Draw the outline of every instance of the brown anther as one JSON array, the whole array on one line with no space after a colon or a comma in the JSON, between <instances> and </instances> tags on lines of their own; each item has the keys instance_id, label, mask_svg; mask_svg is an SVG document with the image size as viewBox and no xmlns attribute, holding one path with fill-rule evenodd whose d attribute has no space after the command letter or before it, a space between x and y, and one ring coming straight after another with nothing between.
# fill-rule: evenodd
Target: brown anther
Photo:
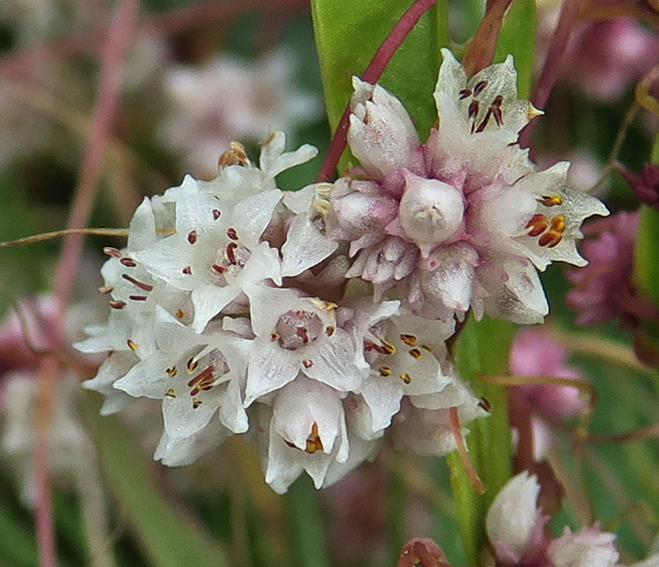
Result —
<instances>
[{"instance_id":1,"label":"brown anther","mask_svg":"<svg viewBox=\"0 0 659 567\"><path fill-rule=\"evenodd\" d=\"M561 234L565 232L566 226L566 219L565 215L557 215L551 219L551 226L552 230L556 232Z\"/></svg>"},{"instance_id":2,"label":"brown anther","mask_svg":"<svg viewBox=\"0 0 659 567\"><path fill-rule=\"evenodd\" d=\"M197 368L198 366L198 361L196 361L193 356L186 362L186 366L188 371L188 373L192 374Z\"/></svg>"},{"instance_id":3,"label":"brown anther","mask_svg":"<svg viewBox=\"0 0 659 567\"><path fill-rule=\"evenodd\" d=\"M484 80L480 80L474 87L474 91L473 92L474 96L476 96L480 95L488 84L488 81Z\"/></svg>"},{"instance_id":4,"label":"brown anther","mask_svg":"<svg viewBox=\"0 0 659 567\"><path fill-rule=\"evenodd\" d=\"M196 385L207 384L211 383L213 380L213 375L214 367L210 366L194 377L190 379L188 383L188 387L192 387Z\"/></svg>"},{"instance_id":5,"label":"brown anther","mask_svg":"<svg viewBox=\"0 0 659 567\"><path fill-rule=\"evenodd\" d=\"M98 293L103 294L108 294L113 292L115 287L107 285L109 286L104 286L100 287L97 289Z\"/></svg>"},{"instance_id":6,"label":"brown anther","mask_svg":"<svg viewBox=\"0 0 659 567\"><path fill-rule=\"evenodd\" d=\"M185 312L181 309L178 309L176 313L176 318L181 319L185 316Z\"/></svg>"},{"instance_id":7,"label":"brown anther","mask_svg":"<svg viewBox=\"0 0 659 567\"><path fill-rule=\"evenodd\" d=\"M126 267L135 267L137 266L137 262L131 258L127 257L122 257L119 261L120 261L120 263Z\"/></svg>"},{"instance_id":8,"label":"brown anther","mask_svg":"<svg viewBox=\"0 0 659 567\"><path fill-rule=\"evenodd\" d=\"M323 447L322 441L319 434L317 422L313 422L312 429L310 434L306 441L306 445L305 452L312 454L319 450L322 451Z\"/></svg>"},{"instance_id":9,"label":"brown anther","mask_svg":"<svg viewBox=\"0 0 659 567\"><path fill-rule=\"evenodd\" d=\"M120 300L113 300L109 302L110 307L114 309L122 309L128 304L124 301Z\"/></svg>"},{"instance_id":10,"label":"brown anther","mask_svg":"<svg viewBox=\"0 0 659 567\"><path fill-rule=\"evenodd\" d=\"M231 227L227 229L227 236L232 240L238 240L238 236L235 228L234 228Z\"/></svg>"},{"instance_id":11,"label":"brown anther","mask_svg":"<svg viewBox=\"0 0 659 567\"><path fill-rule=\"evenodd\" d=\"M308 359L304 359L303 361L302 359L302 363L305 368L311 368L313 365L313 361Z\"/></svg>"},{"instance_id":12,"label":"brown anther","mask_svg":"<svg viewBox=\"0 0 659 567\"><path fill-rule=\"evenodd\" d=\"M543 195L541 199L537 201L548 207L557 206L562 204L564 199L559 195Z\"/></svg>"},{"instance_id":13,"label":"brown anther","mask_svg":"<svg viewBox=\"0 0 659 567\"><path fill-rule=\"evenodd\" d=\"M497 95L492 102L491 105L492 108L500 108L503 101L503 96L501 95Z\"/></svg>"},{"instance_id":14,"label":"brown anther","mask_svg":"<svg viewBox=\"0 0 659 567\"><path fill-rule=\"evenodd\" d=\"M235 251L238 247L238 245L234 242L232 242L227 245L226 251L226 255L228 260L232 265L236 265L237 264L237 260L235 255Z\"/></svg>"},{"instance_id":15,"label":"brown anther","mask_svg":"<svg viewBox=\"0 0 659 567\"><path fill-rule=\"evenodd\" d=\"M503 124L503 114L502 110L498 107L493 107L491 108L492 114L498 126L502 126Z\"/></svg>"},{"instance_id":16,"label":"brown anther","mask_svg":"<svg viewBox=\"0 0 659 567\"><path fill-rule=\"evenodd\" d=\"M383 339L382 341L382 345L381 345L385 354L395 354L397 349L396 349L395 345L394 345Z\"/></svg>"},{"instance_id":17,"label":"brown anther","mask_svg":"<svg viewBox=\"0 0 659 567\"><path fill-rule=\"evenodd\" d=\"M122 258L122 254L121 251L116 248L112 247L104 247L103 249L103 253L109 256L111 256L117 258Z\"/></svg>"},{"instance_id":18,"label":"brown anther","mask_svg":"<svg viewBox=\"0 0 659 567\"><path fill-rule=\"evenodd\" d=\"M192 403L192 407L193 409L197 409L202 403L202 401L197 398L193 398Z\"/></svg>"},{"instance_id":19,"label":"brown anther","mask_svg":"<svg viewBox=\"0 0 659 567\"><path fill-rule=\"evenodd\" d=\"M433 348L428 345L422 344L424 345L420 345L422 349L423 349L431 353L433 352Z\"/></svg>"},{"instance_id":20,"label":"brown anther","mask_svg":"<svg viewBox=\"0 0 659 567\"><path fill-rule=\"evenodd\" d=\"M176 366L174 366L166 369L167 376L174 377L178 374L178 370Z\"/></svg>"},{"instance_id":21,"label":"brown anther","mask_svg":"<svg viewBox=\"0 0 659 567\"><path fill-rule=\"evenodd\" d=\"M139 288L147 292L151 292L153 290L153 286L148 284L143 283L127 274L122 274L122 278L138 287Z\"/></svg>"},{"instance_id":22,"label":"brown anther","mask_svg":"<svg viewBox=\"0 0 659 567\"><path fill-rule=\"evenodd\" d=\"M276 341L281 337L278 334L273 332L272 334L271 332L271 341Z\"/></svg>"},{"instance_id":23,"label":"brown anther","mask_svg":"<svg viewBox=\"0 0 659 567\"><path fill-rule=\"evenodd\" d=\"M480 105L479 101L475 100L471 100L473 101L469 104L468 111L468 118L470 119L475 118L478 114L480 106Z\"/></svg>"},{"instance_id":24,"label":"brown anther","mask_svg":"<svg viewBox=\"0 0 659 567\"><path fill-rule=\"evenodd\" d=\"M467 98L472 95L472 90L466 88L459 91L459 100L463 100L463 99Z\"/></svg>"},{"instance_id":25,"label":"brown anther","mask_svg":"<svg viewBox=\"0 0 659 567\"><path fill-rule=\"evenodd\" d=\"M401 333L400 338L407 346L414 347L417 345L418 340L416 336L411 334L402 334Z\"/></svg>"},{"instance_id":26,"label":"brown anther","mask_svg":"<svg viewBox=\"0 0 659 567\"><path fill-rule=\"evenodd\" d=\"M400 377L403 381L406 384L410 384L412 380L410 374L406 373L402 373L401 372Z\"/></svg>"},{"instance_id":27,"label":"brown anther","mask_svg":"<svg viewBox=\"0 0 659 567\"><path fill-rule=\"evenodd\" d=\"M132 350L135 351L138 349L138 345L133 341L130 339L128 339L127 342L128 347Z\"/></svg>"},{"instance_id":28,"label":"brown anther","mask_svg":"<svg viewBox=\"0 0 659 567\"><path fill-rule=\"evenodd\" d=\"M416 348L412 348L409 352L410 355L417 360L421 360L423 358L423 354L420 349Z\"/></svg>"},{"instance_id":29,"label":"brown anther","mask_svg":"<svg viewBox=\"0 0 659 567\"><path fill-rule=\"evenodd\" d=\"M295 334L302 339L302 341L305 345L309 343L309 338L307 329L304 327L300 327L296 328Z\"/></svg>"},{"instance_id":30,"label":"brown anther","mask_svg":"<svg viewBox=\"0 0 659 567\"><path fill-rule=\"evenodd\" d=\"M192 271L191 266L186 266L182 269L182 273L186 275L191 275L192 273Z\"/></svg>"},{"instance_id":31,"label":"brown anther","mask_svg":"<svg viewBox=\"0 0 659 567\"><path fill-rule=\"evenodd\" d=\"M173 388L169 388L171 389L168 389L165 395L170 398L176 398L176 393L174 389Z\"/></svg>"},{"instance_id":32,"label":"brown anther","mask_svg":"<svg viewBox=\"0 0 659 567\"><path fill-rule=\"evenodd\" d=\"M219 219L221 215L221 211L218 209L213 209L212 212L213 218L214 220L218 220Z\"/></svg>"},{"instance_id":33,"label":"brown anther","mask_svg":"<svg viewBox=\"0 0 659 567\"><path fill-rule=\"evenodd\" d=\"M533 216L527 224L525 228L529 230L528 234L533 237L537 236L543 233L549 226L549 222L546 216L538 213L533 215Z\"/></svg>"},{"instance_id":34,"label":"brown anther","mask_svg":"<svg viewBox=\"0 0 659 567\"><path fill-rule=\"evenodd\" d=\"M188 233L187 239L190 245L196 244L198 235L196 230L193 230Z\"/></svg>"},{"instance_id":35,"label":"brown anther","mask_svg":"<svg viewBox=\"0 0 659 567\"><path fill-rule=\"evenodd\" d=\"M562 240L563 236L561 233L550 231L540 237L538 244L544 247L552 248L559 244Z\"/></svg>"},{"instance_id":36,"label":"brown anther","mask_svg":"<svg viewBox=\"0 0 659 567\"><path fill-rule=\"evenodd\" d=\"M216 264L212 264L212 269L216 272L220 274L222 274L226 273L227 269L226 267L221 265Z\"/></svg>"},{"instance_id":37,"label":"brown anther","mask_svg":"<svg viewBox=\"0 0 659 567\"><path fill-rule=\"evenodd\" d=\"M475 131L477 133L483 132L489 122L489 120L492 115L493 111L492 107L488 108L488 109L484 118ZM473 124L472 127L473 129Z\"/></svg>"},{"instance_id":38,"label":"brown anther","mask_svg":"<svg viewBox=\"0 0 659 567\"><path fill-rule=\"evenodd\" d=\"M235 165L246 165L250 163L244 146L238 142L231 142L229 150L220 155L218 162L219 167L222 169L225 167Z\"/></svg>"},{"instance_id":39,"label":"brown anther","mask_svg":"<svg viewBox=\"0 0 659 567\"><path fill-rule=\"evenodd\" d=\"M490 402L485 398L481 398L478 404L482 409L489 413L491 412L492 408L492 406Z\"/></svg>"},{"instance_id":40,"label":"brown anther","mask_svg":"<svg viewBox=\"0 0 659 567\"><path fill-rule=\"evenodd\" d=\"M335 328L334 326L327 326L325 329L326 336L330 337L334 334L336 329Z\"/></svg>"},{"instance_id":41,"label":"brown anther","mask_svg":"<svg viewBox=\"0 0 659 567\"><path fill-rule=\"evenodd\" d=\"M133 301L145 301L149 298L147 296L139 295L129 295L128 298L129 299Z\"/></svg>"},{"instance_id":42,"label":"brown anther","mask_svg":"<svg viewBox=\"0 0 659 567\"><path fill-rule=\"evenodd\" d=\"M386 377L390 376L392 373L392 372L391 368L384 366L382 368L381 366L378 370L381 375L381 376Z\"/></svg>"}]
</instances>

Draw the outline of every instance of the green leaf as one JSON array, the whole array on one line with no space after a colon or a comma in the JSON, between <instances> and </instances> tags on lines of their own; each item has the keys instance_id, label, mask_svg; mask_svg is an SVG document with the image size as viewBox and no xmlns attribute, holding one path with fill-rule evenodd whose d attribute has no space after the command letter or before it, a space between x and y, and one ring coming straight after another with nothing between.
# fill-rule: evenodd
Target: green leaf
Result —
<instances>
[{"instance_id":1,"label":"green leaf","mask_svg":"<svg viewBox=\"0 0 659 567\"><path fill-rule=\"evenodd\" d=\"M116 416L103 417L98 414L99 406L91 396L85 400L86 418L95 432L101 465L107 481L144 553L155 567L179 567L183 565L192 565L208 567L223 567L229 564L218 544L209 538L202 527L176 506L159 490L148 455L138 445L134 434Z\"/></svg>"},{"instance_id":2,"label":"green leaf","mask_svg":"<svg viewBox=\"0 0 659 567\"><path fill-rule=\"evenodd\" d=\"M495 56L495 62L503 62L508 54L512 54L518 74L517 85L519 98L526 99L530 98L534 62L536 35L536 25L537 21L535 0L514 0L504 19Z\"/></svg>"},{"instance_id":3,"label":"green leaf","mask_svg":"<svg viewBox=\"0 0 659 567\"><path fill-rule=\"evenodd\" d=\"M379 47L408 8L413 4L412 0L318 0L312 0L312 9L317 47L319 54L329 120L333 131L349 101L352 92L351 77L362 74ZM407 109L414 118L423 140L437 117L432 95L437 78L440 61L439 49L449 44L448 29L448 0L439 0L436 6L423 16L392 59L382 78L381 83L403 101Z\"/></svg>"},{"instance_id":4,"label":"green leaf","mask_svg":"<svg viewBox=\"0 0 659 567\"><path fill-rule=\"evenodd\" d=\"M326 530L324 526L318 500L318 491L314 488L310 478L305 475L292 484L286 496L290 515L290 521L293 528L294 543L297 554L297 564L303 567L330 567L330 563L326 539Z\"/></svg>"},{"instance_id":5,"label":"green leaf","mask_svg":"<svg viewBox=\"0 0 659 567\"><path fill-rule=\"evenodd\" d=\"M36 566L39 562L36 541L32 530L19 519L8 506L5 501L0 501L0 564L4 564L6 560L22 567L32 566Z\"/></svg>"},{"instance_id":6,"label":"green leaf","mask_svg":"<svg viewBox=\"0 0 659 567\"><path fill-rule=\"evenodd\" d=\"M477 420L469 424L470 433L466 439L470 457L487 489L483 497L476 493L464 471L458 455L454 453L448 457L453 487L457 503L459 521L466 554L471 563L477 564L485 541L485 517L491 503L498 492L512 475L512 442L508 414L507 393L505 388L480 381L479 377L485 375L504 375L508 373L509 354L515 327L509 321L486 318L478 323L471 317L461 332L456 351L456 362L460 376L470 383L476 394L488 400L493 408L490 417Z\"/></svg>"},{"instance_id":7,"label":"green leaf","mask_svg":"<svg viewBox=\"0 0 659 567\"><path fill-rule=\"evenodd\" d=\"M659 210L642 204L639 228L635 250L635 257L634 280L640 292L651 300L655 305L659 306L659 254L657 254L657 242L659 242ZM643 350L648 363L655 362L654 366L659 366L659 321L645 320L641 322ZM651 153L650 161L655 164L659 163L659 134L657 134Z\"/></svg>"}]
</instances>

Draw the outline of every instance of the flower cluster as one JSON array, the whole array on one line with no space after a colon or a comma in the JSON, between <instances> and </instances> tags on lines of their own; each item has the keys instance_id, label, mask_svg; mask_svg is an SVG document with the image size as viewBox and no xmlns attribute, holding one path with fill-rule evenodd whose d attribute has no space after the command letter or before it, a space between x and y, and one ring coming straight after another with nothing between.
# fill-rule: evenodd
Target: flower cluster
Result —
<instances>
[{"instance_id":1,"label":"flower cluster","mask_svg":"<svg viewBox=\"0 0 659 567\"><path fill-rule=\"evenodd\" d=\"M542 269L554 258L582 264L574 246L582 219L592 214L607 214L599 200L565 186L566 163L539 173L515 144L518 132L537 111L516 97L516 75L511 61L486 69L468 81L461 66L446 50L435 95L441 124L423 145L401 103L384 89L355 80L349 141L362 166L333 184L314 184L295 192L282 192L274 180L281 171L311 159L316 151L308 145L288 154L283 133L275 133L263 144L259 167L254 166L238 142L220 157L220 175L209 183L187 177L181 185L143 202L134 215L126 249L105 249L110 258L102 270L112 312L107 326L91 329L91 337L77 346L85 352L112 352L88 387L107 394L104 412L118 411L131 396L162 399L164 432L155 457L170 465L189 463L233 434L246 433L259 439L267 483L282 493L305 469L318 487L331 483L372 454L389 428L396 444L426 455L442 455L455 449L457 431L452 411L463 425L485 413L478 398L460 381L447 355L446 341L469 308L521 322L537 322L548 310L534 265Z\"/></svg>"}]
</instances>

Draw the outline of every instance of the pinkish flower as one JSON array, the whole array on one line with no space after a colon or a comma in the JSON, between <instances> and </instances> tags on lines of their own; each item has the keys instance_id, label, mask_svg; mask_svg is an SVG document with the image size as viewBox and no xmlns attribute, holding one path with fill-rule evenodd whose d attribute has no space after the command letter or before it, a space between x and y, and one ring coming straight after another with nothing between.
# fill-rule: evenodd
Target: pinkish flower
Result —
<instances>
[{"instance_id":1,"label":"pinkish flower","mask_svg":"<svg viewBox=\"0 0 659 567\"><path fill-rule=\"evenodd\" d=\"M583 218L608 214L603 204L593 197L566 186L567 162L560 163L545 171L538 171L516 143L519 131L539 113L529 102L517 100L516 75L511 56L503 63L490 66L468 80L465 71L448 50L443 50L443 60L434 94L439 116L439 128L433 128L427 142L423 145L402 103L379 85L371 85L355 78L348 141L361 166L350 178L339 179L328 199L334 210L327 223L330 239L349 241L354 262L347 274L373 283L377 299L390 288L397 288L400 299L413 313L427 318L447 319L473 308L477 317L487 313L521 323L540 322L549 310L536 269L543 270L554 259L584 265L575 245Z\"/></svg>"},{"instance_id":2,"label":"pinkish flower","mask_svg":"<svg viewBox=\"0 0 659 567\"><path fill-rule=\"evenodd\" d=\"M566 299L569 306L578 313L576 321L579 324L600 324L620 315L626 323L642 314L639 310L631 279L633 270L635 237L638 231L639 214L621 212L608 219L589 224L588 234L595 237L584 242L584 255L590 263L588 267L582 270L570 270L567 275L575 287L568 294Z\"/></svg>"}]
</instances>

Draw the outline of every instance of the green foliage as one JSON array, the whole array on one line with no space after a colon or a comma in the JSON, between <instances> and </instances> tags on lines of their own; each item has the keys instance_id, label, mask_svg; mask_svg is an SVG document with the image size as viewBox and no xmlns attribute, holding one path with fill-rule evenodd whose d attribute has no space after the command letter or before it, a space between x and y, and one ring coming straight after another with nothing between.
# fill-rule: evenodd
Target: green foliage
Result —
<instances>
[{"instance_id":1,"label":"green foliage","mask_svg":"<svg viewBox=\"0 0 659 567\"><path fill-rule=\"evenodd\" d=\"M145 460L144 452L137 444L134 437L126 426L115 417L103 417L98 414L98 406L90 396L86 399L87 418L95 430L102 468L109 485L144 553L154 567L179 567L183 565L197 565L207 567L222 567L229 564L218 544L210 540L204 530L170 502L166 495L161 492L154 481L153 472Z\"/></svg>"},{"instance_id":2,"label":"green foliage","mask_svg":"<svg viewBox=\"0 0 659 567\"><path fill-rule=\"evenodd\" d=\"M378 0L313 0L312 5L317 46L320 60L330 125L334 130L349 101L352 92L351 77L362 74L378 48L405 11L411 6L410 0L391 0L385 3ZM399 97L415 120L422 137L426 135L437 117L431 94L435 85L440 62L439 48L449 45L446 1L439 1L437 6L424 15L390 62L380 82Z\"/></svg>"}]
</instances>

